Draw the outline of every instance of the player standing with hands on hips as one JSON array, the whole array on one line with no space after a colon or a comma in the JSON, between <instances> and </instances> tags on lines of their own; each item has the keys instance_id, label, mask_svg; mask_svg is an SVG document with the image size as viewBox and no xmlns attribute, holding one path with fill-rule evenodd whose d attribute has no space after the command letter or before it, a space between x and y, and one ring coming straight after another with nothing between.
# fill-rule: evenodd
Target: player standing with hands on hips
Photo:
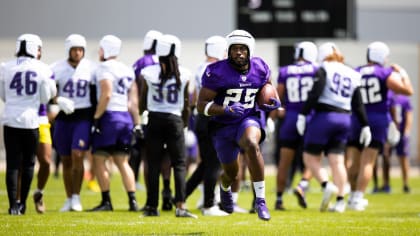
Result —
<instances>
[{"instance_id":1,"label":"player standing with hands on hips","mask_svg":"<svg viewBox=\"0 0 420 236\"><path fill-rule=\"evenodd\" d=\"M200 91L197 106L198 112L211 117L209 129L212 133L213 142L224 171L220 188L221 201L223 209L229 213L233 212L234 203L232 196L231 185L237 177L239 168L238 155L240 151L244 153L247 160L256 196L255 207L258 213L259 218L263 220L270 220L270 215L265 202L264 160L259 145L265 138L260 115L262 113L255 101L257 93L266 83L270 83L270 71L268 66L261 58L253 57L255 41L252 35L243 30L235 30L227 36L228 50L228 59L216 62L208 66L202 77L202 87ZM271 104L263 104L260 108L265 111L270 111L280 107L280 100L273 98Z\"/></svg>"}]
</instances>

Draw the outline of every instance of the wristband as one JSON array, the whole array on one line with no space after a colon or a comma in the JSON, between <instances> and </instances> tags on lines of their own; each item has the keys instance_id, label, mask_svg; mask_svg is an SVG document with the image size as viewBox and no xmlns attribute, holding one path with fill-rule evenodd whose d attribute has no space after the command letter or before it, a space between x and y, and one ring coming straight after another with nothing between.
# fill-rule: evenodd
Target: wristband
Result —
<instances>
[{"instance_id":1,"label":"wristband","mask_svg":"<svg viewBox=\"0 0 420 236\"><path fill-rule=\"evenodd\" d=\"M208 112L210 108L214 102L215 101L210 101L212 102L208 102L205 107L204 110L204 112L203 112L205 116L210 116L208 113Z\"/></svg>"}]
</instances>

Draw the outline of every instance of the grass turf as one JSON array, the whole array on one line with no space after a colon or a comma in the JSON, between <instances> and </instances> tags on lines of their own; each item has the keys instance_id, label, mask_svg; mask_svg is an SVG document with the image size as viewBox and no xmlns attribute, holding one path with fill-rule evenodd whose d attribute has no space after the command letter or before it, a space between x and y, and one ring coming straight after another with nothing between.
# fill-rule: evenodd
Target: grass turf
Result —
<instances>
[{"instance_id":1,"label":"grass turf","mask_svg":"<svg viewBox=\"0 0 420 236\"><path fill-rule=\"evenodd\" d=\"M322 195L319 186L315 181L311 181L311 189L307 196L309 208L305 210L301 209L293 195L286 193L283 200L288 211L274 211L275 195L275 176L268 176L266 180L267 192L267 202L272 218L267 222L259 220L256 214L241 214L235 213L226 217L204 217L195 207L199 195L198 191L194 192L187 201L188 208L200 217L198 219L182 218L176 218L174 211L166 212L161 211L161 217L142 217L141 213L128 212L128 200L127 195L123 189L121 179L118 173L113 173L111 185L111 196L114 208L114 212L72 212L60 213L59 210L63 205L65 197L62 179L57 179L51 176L44 193L44 199L47 209L45 214L36 214L31 193L27 201L27 213L23 216L11 216L7 214L8 204L4 173L0 173L0 235L7 235L261 235L369 235L420 235L420 177L411 178L411 194L403 194L400 179L392 179L392 194L366 194L370 204L365 212L356 212L348 210L344 213L322 213L318 210ZM83 207L89 209L97 205L101 198L100 193L94 193L88 190L84 181L81 196ZM239 205L244 208L249 209L251 204L252 196L251 191L242 191L239 198ZM137 191L137 199L141 207L145 202L145 191ZM36 185L36 178L34 178L32 190Z\"/></svg>"}]
</instances>

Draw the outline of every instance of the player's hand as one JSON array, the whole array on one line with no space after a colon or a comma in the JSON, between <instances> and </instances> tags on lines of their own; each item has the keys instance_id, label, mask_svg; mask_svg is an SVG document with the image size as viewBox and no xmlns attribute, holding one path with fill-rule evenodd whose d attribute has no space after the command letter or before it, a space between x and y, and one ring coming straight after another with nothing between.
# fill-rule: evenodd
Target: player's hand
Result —
<instances>
[{"instance_id":1,"label":"player's hand","mask_svg":"<svg viewBox=\"0 0 420 236\"><path fill-rule=\"evenodd\" d=\"M370 126L365 126L363 127L362 128L360 134L359 142L365 147L367 147L371 142L372 136L371 131L369 127Z\"/></svg>"},{"instance_id":2,"label":"player's hand","mask_svg":"<svg viewBox=\"0 0 420 236\"><path fill-rule=\"evenodd\" d=\"M237 102L236 102L230 106L226 106L224 110L224 113L227 115L234 117L241 117L244 113L245 109L241 103Z\"/></svg>"},{"instance_id":3,"label":"player's hand","mask_svg":"<svg viewBox=\"0 0 420 236\"><path fill-rule=\"evenodd\" d=\"M281 104L280 100L279 100L275 98L270 98L271 104L263 104L261 107L261 109L267 112L269 112L274 110L280 107L281 105Z\"/></svg>"},{"instance_id":4,"label":"player's hand","mask_svg":"<svg viewBox=\"0 0 420 236\"><path fill-rule=\"evenodd\" d=\"M101 133L100 124L99 119L94 119L93 122L91 129L91 133L94 134L94 133L99 134Z\"/></svg>"},{"instance_id":5,"label":"player's hand","mask_svg":"<svg viewBox=\"0 0 420 236\"><path fill-rule=\"evenodd\" d=\"M64 113L68 115L69 114L73 113L75 108L74 105L74 101L70 99L63 97L59 96L61 97L57 97L57 103L60 108Z\"/></svg>"},{"instance_id":6,"label":"player's hand","mask_svg":"<svg viewBox=\"0 0 420 236\"><path fill-rule=\"evenodd\" d=\"M272 118L268 117L270 118L267 118L265 130L266 136L266 137L269 141L272 137L275 131L275 123Z\"/></svg>"},{"instance_id":7,"label":"player's hand","mask_svg":"<svg viewBox=\"0 0 420 236\"><path fill-rule=\"evenodd\" d=\"M395 146L400 141L401 135L395 123L391 121L388 127L387 138L388 143L392 146Z\"/></svg>"},{"instance_id":8,"label":"player's hand","mask_svg":"<svg viewBox=\"0 0 420 236\"><path fill-rule=\"evenodd\" d=\"M306 116L301 114L298 114L296 125L297 130L299 134L299 135L303 136L304 133L306 128Z\"/></svg>"},{"instance_id":9,"label":"player's hand","mask_svg":"<svg viewBox=\"0 0 420 236\"><path fill-rule=\"evenodd\" d=\"M136 139L144 139L144 132L141 126L142 125L137 124L139 125L135 125L133 129L133 133Z\"/></svg>"}]
</instances>

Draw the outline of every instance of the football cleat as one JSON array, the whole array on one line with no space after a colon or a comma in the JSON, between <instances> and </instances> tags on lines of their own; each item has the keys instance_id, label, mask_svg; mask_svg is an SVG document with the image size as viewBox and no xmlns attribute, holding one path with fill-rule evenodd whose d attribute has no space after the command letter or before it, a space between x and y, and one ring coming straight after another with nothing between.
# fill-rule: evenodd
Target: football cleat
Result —
<instances>
[{"instance_id":1,"label":"football cleat","mask_svg":"<svg viewBox=\"0 0 420 236\"><path fill-rule=\"evenodd\" d=\"M234 205L233 212L238 213L248 213L248 211L242 208L235 203Z\"/></svg>"},{"instance_id":2,"label":"football cleat","mask_svg":"<svg viewBox=\"0 0 420 236\"><path fill-rule=\"evenodd\" d=\"M71 201L72 203L71 199L72 200L71 198L67 198L63 206L60 210L60 212L66 212L71 211L71 203L72 205Z\"/></svg>"},{"instance_id":3,"label":"football cleat","mask_svg":"<svg viewBox=\"0 0 420 236\"><path fill-rule=\"evenodd\" d=\"M76 211L79 212L83 210L80 200L80 196L75 194L73 194L71 200L71 209L72 211Z\"/></svg>"},{"instance_id":4,"label":"football cleat","mask_svg":"<svg viewBox=\"0 0 420 236\"><path fill-rule=\"evenodd\" d=\"M342 213L344 212L346 208L346 204L344 200L341 200L337 201L335 205L331 208L330 207L329 211L334 212Z\"/></svg>"},{"instance_id":5,"label":"football cleat","mask_svg":"<svg viewBox=\"0 0 420 236\"><path fill-rule=\"evenodd\" d=\"M133 200L130 200L129 203L129 211L135 212L139 211L138 204L137 206L137 202L134 198Z\"/></svg>"},{"instance_id":6,"label":"football cleat","mask_svg":"<svg viewBox=\"0 0 420 236\"><path fill-rule=\"evenodd\" d=\"M162 206L162 210L165 211L171 211L172 209L172 194L170 189L163 189L162 192L162 200L163 198Z\"/></svg>"},{"instance_id":7,"label":"football cleat","mask_svg":"<svg viewBox=\"0 0 420 236\"><path fill-rule=\"evenodd\" d=\"M90 212L107 211L113 211L113 208L111 202L107 201L108 202L101 202L100 205L97 206L89 210Z\"/></svg>"},{"instance_id":8,"label":"football cleat","mask_svg":"<svg viewBox=\"0 0 420 236\"><path fill-rule=\"evenodd\" d=\"M175 213L176 217L188 217L197 219L198 217L190 212L186 209L176 208L176 209Z\"/></svg>"},{"instance_id":9,"label":"football cleat","mask_svg":"<svg viewBox=\"0 0 420 236\"><path fill-rule=\"evenodd\" d=\"M301 206L303 208L307 208L307 203L305 197L305 193L303 189L299 186L297 186L293 191L293 192L296 197L298 201L299 206Z\"/></svg>"},{"instance_id":10,"label":"football cleat","mask_svg":"<svg viewBox=\"0 0 420 236\"><path fill-rule=\"evenodd\" d=\"M334 196L337 192L338 191L337 187L333 184L329 182L328 182L324 190L323 191L323 196L320 208L321 213L322 212L327 210L329 206L330 202Z\"/></svg>"},{"instance_id":11,"label":"football cleat","mask_svg":"<svg viewBox=\"0 0 420 236\"><path fill-rule=\"evenodd\" d=\"M225 216L230 215L226 212L221 210L220 209L217 205L215 205L209 208L202 208L202 214L205 216Z\"/></svg>"},{"instance_id":12,"label":"football cleat","mask_svg":"<svg viewBox=\"0 0 420 236\"><path fill-rule=\"evenodd\" d=\"M255 204L255 208L258 214L258 217L263 220L267 221L271 218L268 210L266 206L265 199L263 198L256 198Z\"/></svg>"},{"instance_id":13,"label":"football cleat","mask_svg":"<svg viewBox=\"0 0 420 236\"><path fill-rule=\"evenodd\" d=\"M34 192L33 197L35 208L36 211L41 214L45 212L45 206L43 202L43 193L39 191L35 191L37 192Z\"/></svg>"},{"instance_id":14,"label":"football cleat","mask_svg":"<svg viewBox=\"0 0 420 236\"><path fill-rule=\"evenodd\" d=\"M147 217L154 216L158 216L160 215L159 212L156 207L146 206L145 205L143 212L143 216Z\"/></svg>"},{"instance_id":15,"label":"football cleat","mask_svg":"<svg viewBox=\"0 0 420 236\"><path fill-rule=\"evenodd\" d=\"M228 213L233 213L234 209L234 204L231 190L227 191L224 191L220 186L220 197L222 209Z\"/></svg>"},{"instance_id":16,"label":"football cleat","mask_svg":"<svg viewBox=\"0 0 420 236\"><path fill-rule=\"evenodd\" d=\"M11 215L22 215L21 211L20 210L19 206L17 203L15 204L10 208L9 207L8 213Z\"/></svg>"},{"instance_id":17,"label":"football cleat","mask_svg":"<svg viewBox=\"0 0 420 236\"><path fill-rule=\"evenodd\" d=\"M276 200L275 206L275 210L279 210L283 211L286 210L283 205L282 201L280 200Z\"/></svg>"}]
</instances>

